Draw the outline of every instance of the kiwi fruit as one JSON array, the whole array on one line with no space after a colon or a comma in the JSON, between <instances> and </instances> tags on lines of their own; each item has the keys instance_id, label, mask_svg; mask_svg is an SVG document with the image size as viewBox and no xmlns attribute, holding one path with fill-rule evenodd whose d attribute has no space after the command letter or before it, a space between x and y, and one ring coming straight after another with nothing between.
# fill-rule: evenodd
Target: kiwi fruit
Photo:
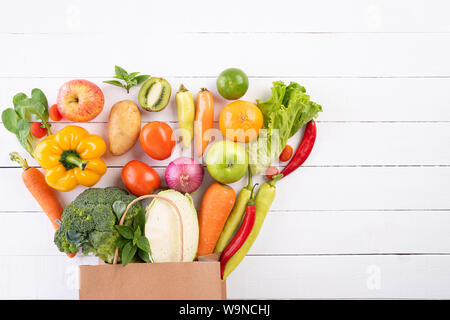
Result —
<instances>
[{"instance_id":1,"label":"kiwi fruit","mask_svg":"<svg viewBox=\"0 0 450 320\"><path fill-rule=\"evenodd\" d=\"M147 111L160 111L165 108L168 104L170 99L171 93L171 86L165 79L156 77L152 77L144 82L140 89L138 96L138 100L143 109Z\"/></svg>"}]
</instances>

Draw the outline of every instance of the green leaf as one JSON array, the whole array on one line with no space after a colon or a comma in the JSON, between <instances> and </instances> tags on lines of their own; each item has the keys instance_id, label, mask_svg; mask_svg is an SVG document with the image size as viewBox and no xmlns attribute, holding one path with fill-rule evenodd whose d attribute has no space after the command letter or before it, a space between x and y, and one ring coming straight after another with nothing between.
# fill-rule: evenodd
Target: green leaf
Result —
<instances>
[{"instance_id":1,"label":"green leaf","mask_svg":"<svg viewBox=\"0 0 450 320\"><path fill-rule=\"evenodd\" d=\"M115 225L115 227L121 236L125 238L125 239L129 239L129 240L133 239L134 233L132 228L128 226L125 226Z\"/></svg>"},{"instance_id":2,"label":"green leaf","mask_svg":"<svg viewBox=\"0 0 450 320\"><path fill-rule=\"evenodd\" d=\"M122 237L120 237L116 239L115 244L119 249L123 249L124 245L131 241L129 240L128 240Z\"/></svg>"},{"instance_id":3,"label":"green leaf","mask_svg":"<svg viewBox=\"0 0 450 320\"><path fill-rule=\"evenodd\" d=\"M118 200L114 202L112 206L114 212L117 217L118 220L120 221L121 218L126 209L126 205L123 201L119 200Z\"/></svg>"},{"instance_id":4,"label":"green leaf","mask_svg":"<svg viewBox=\"0 0 450 320\"><path fill-rule=\"evenodd\" d=\"M150 76L151 75L141 75L134 78L135 82L136 80L136 85L138 85L142 83L147 80Z\"/></svg>"},{"instance_id":5,"label":"green leaf","mask_svg":"<svg viewBox=\"0 0 450 320\"><path fill-rule=\"evenodd\" d=\"M116 65L115 67L115 71L116 75L119 79L124 79L124 80L128 78L129 76L127 72L122 68Z\"/></svg>"},{"instance_id":6,"label":"green leaf","mask_svg":"<svg viewBox=\"0 0 450 320\"><path fill-rule=\"evenodd\" d=\"M137 250L137 247L132 245L132 244L133 243L129 242L125 244L122 250L122 265L125 266L129 263L134 256Z\"/></svg>"},{"instance_id":7,"label":"green leaf","mask_svg":"<svg viewBox=\"0 0 450 320\"><path fill-rule=\"evenodd\" d=\"M102 81L105 83L113 85L120 87L122 87L123 89L124 85L122 83L116 80L110 80L106 81Z\"/></svg>"},{"instance_id":8,"label":"green leaf","mask_svg":"<svg viewBox=\"0 0 450 320\"><path fill-rule=\"evenodd\" d=\"M148 253L150 253L150 247L148 239L144 236L140 236L142 237L139 237L136 243L138 247L139 248L144 251Z\"/></svg>"},{"instance_id":9,"label":"green leaf","mask_svg":"<svg viewBox=\"0 0 450 320\"><path fill-rule=\"evenodd\" d=\"M18 125L19 117L16 112L13 108L7 108L9 109L5 109L2 113L2 120L3 124L7 130L15 134L19 133L18 132Z\"/></svg>"},{"instance_id":10,"label":"green leaf","mask_svg":"<svg viewBox=\"0 0 450 320\"><path fill-rule=\"evenodd\" d=\"M45 109L49 108L48 107L48 102L46 97L42 90L41 90L37 88L33 88L31 92L31 98L36 101L38 101L44 105Z\"/></svg>"},{"instance_id":11,"label":"green leaf","mask_svg":"<svg viewBox=\"0 0 450 320\"><path fill-rule=\"evenodd\" d=\"M141 234L141 230L139 226L138 225L137 229L135 229L133 237L133 245L136 245L137 240L138 240L142 233Z\"/></svg>"},{"instance_id":12,"label":"green leaf","mask_svg":"<svg viewBox=\"0 0 450 320\"><path fill-rule=\"evenodd\" d=\"M38 118L44 121L48 120L48 110L46 106L39 101L30 99L31 100L23 100L30 103L26 106L26 107L28 111L32 114L36 115L37 117Z\"/></svg>"},{"instance_id":13,"label":"green leaf","mask_svg":"<svg viewBox=\"0 0 450 320\"><path fill-rule=\"evenodd\" d=\"M138 249L138 255L144 262L149 263L150 263L149 255L150 254L140 249Z\"/></svg>"},{"instance_id":14,"label":"green leaf","mask_svg":"<svg viewBox=\"0 0 450 320\"><path fill-rule=\"evenodd\" d=\"M27 95L23 93L20 93L16 94L13 98L13 104L15 108L22 100L23 100L27 98Z\"/></svg>"},{"instance_id":15,"label":"green leaf","mask_svg":"<svg viewBox=\"0 0 450 320\"><path fill-rule=\"evenodd\" d=\"M144 210L140 210L138 214L135 217L133 223L133 228L136 229L137 229L139 226L141 230L145 230L145 223L146 221L145 212Z\"/></svg>"},{"instance_id":16,"label":"green leaf","mask_svg":"<svg viewBox=\"0 0 450 320\"><path fill-rule=\"evenodd\" d=\"M129 78L132 79L137 76L140 72L133 72L129 74Z\"/></svg>"}]
</instances>

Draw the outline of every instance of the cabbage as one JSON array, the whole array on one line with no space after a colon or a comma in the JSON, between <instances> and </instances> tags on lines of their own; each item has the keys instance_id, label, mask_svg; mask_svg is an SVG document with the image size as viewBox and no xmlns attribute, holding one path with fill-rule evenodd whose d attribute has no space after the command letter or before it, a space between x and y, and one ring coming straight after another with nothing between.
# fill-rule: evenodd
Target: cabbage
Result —
<instances>
[{"instance_id":1,"label":"cabbage","mask_svg":"<svg viewBox=\"0 0 450 320\"><path fill-rule=\"evenodd\" d=\"M272 95L268 100L264 101L257 100L257 105L263 114L264 120L264 124L257 139L251 142L248 146L249 161L253 176L262 173L263 173L280 154L284 148L288 139L294 135L301 127L316 117L322 111L322 107L309 99L311 98L306 93L306 89L293 81L287 86L281 81L275 81L271 89Z\"/></svg>"},{"instance_id":2,"label":"cabbage","mask_svg":"<svg viewBox=\"0 0 450 320\"><path fill-rule=\"evenodd\" d=\"M145 227L145 235L149 241L151 251L150 256L152 262L174 262L179 261L180 247L180 230L179 221L174 208L166 201L162 199L154 199L147 208L146 222ZM188 194L184 195L177 191L173 190L165 190L157 194L172 200L177 206L182 216L183 230L183 240L184 244L183 253L183 261L192 261L196 258L199 236L199 230L197 214L192 199Z\"/></svg>"}]
</instances>

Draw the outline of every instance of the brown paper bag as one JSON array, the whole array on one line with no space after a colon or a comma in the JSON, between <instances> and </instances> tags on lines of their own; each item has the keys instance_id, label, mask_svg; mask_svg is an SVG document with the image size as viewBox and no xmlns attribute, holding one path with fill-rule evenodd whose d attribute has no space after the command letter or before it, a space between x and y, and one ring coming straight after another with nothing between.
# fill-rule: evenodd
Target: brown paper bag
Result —
<instances>
[{"instance_id":1,"label":"brown paper bag","mask_svg":"<svg viewBox=\"0 0 450 320\"><path fill-rule=\"evenodd\" d=\"M117 261L118 249L116 249L116 256L113 264L102 263L96 266L79 266L79 300L147 300L151 299L160 300L221 300L226 299L226 283L220 279L220 271L219 254L215 254L199 257L197 262L188 262L148 263L132 263L124 267L116 263ZM120 224L122 224L128 210L134 202L146 197L154 197L165 198L155 195L148 195L136 199L129 204L121 219ZM181 240L180 260L183 256L183 245ZM174 206L179 217L180 224L182 222L178 208ZM183 235L181 227L181 239Z\"/></svg>"},{"instance_id":2,"label":"brown paper bag","mask_svg":"<svg viewBox=\"0 0 450 320\"><path fill-rule=\"evenodd\" d=\"M112 299L123 300L146 300L150 299L161 300L226 300L226 283L220 279L220 265L217 254L201 257L197 262L143 263L128 264L127 266L106 264L95 266L79 266L80 275L79 300L108 300Z\"/></svg>"}]
</instances>

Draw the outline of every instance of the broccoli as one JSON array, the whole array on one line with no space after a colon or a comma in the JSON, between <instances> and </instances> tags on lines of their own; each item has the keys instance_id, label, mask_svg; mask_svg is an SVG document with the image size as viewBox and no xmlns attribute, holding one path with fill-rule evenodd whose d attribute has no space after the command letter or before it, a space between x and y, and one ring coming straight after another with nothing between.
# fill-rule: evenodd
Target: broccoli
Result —
<instances>
[{"instance_id":1,"label":"broccoli","mask_svg":"<svg viewBox=\"0 0 450 320\"><path fill-rule=\"evenodd\" d=\"M62 215L61 222L61 227L55 232L54 241L60 251L67 253L76 253L81 247L84 254L92 253L107 263L112 263L115 252L115 241L120 236L114 226L118 223L118 220L112 206L115 201L120 200L127 205L136 197L129 194L126 191L116 187L108 187L106 188L91 188L86 190L76 197L76 199L66 207ZM145 210L141 203L136 203L129 211L124 221L124 225L131 226L136 215Z\"/></svg>"}]
</instances>

